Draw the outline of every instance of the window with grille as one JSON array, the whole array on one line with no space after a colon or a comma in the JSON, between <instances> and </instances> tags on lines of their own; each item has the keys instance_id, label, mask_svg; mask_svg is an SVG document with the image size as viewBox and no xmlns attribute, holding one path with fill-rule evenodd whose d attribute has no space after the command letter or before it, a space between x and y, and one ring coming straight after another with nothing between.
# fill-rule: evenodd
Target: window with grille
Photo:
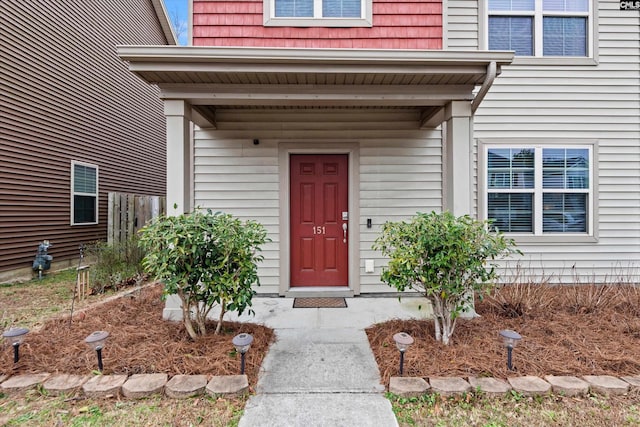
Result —
<instances>
[{"instance_id":1,"label":"window with grille","mask_svg":"<svg viewBox=\"0 0 640 427\"><path fill-rule=\"evenodd\" d=\"M486 212L494 227L506 233L521 233L539 235L558 233L575 233L590 234L590 218L592 214L592 149L588 146L577 146L563 147L531 145L532 146L486 146Z\"/></svg>"},{"instance_id":2,"label":"window with grille","mask_svg":"<svg viewBox=\"0 0 640 427\"><path fill-rule=\"evenodd\" d=\"M371 18L372 0L264 0L265 20L265 26L315 26L348 27L371 26Z\"/></svg>"},{"instance_id":3,"label":"window with grille","mask_svg":"<svg viewBox=\"0 0 640 427\"><path fill-rule=\"evenodd\" d=\"M73 161L71 165L71 188L71 225L94 224L98 223L98 166Z\"/></svg>"},{"instance_id":4,"label":"window with grille","mask_svg":"<svg viewBox=\"0 0 640 427\"><path fill-rule=\"evenodd\" d=\"M590 30L592 19L591 0L488 0L488 50L514 50L516 56L555 57L591 57L590 38Z\"/></svg>"}]
</instances>

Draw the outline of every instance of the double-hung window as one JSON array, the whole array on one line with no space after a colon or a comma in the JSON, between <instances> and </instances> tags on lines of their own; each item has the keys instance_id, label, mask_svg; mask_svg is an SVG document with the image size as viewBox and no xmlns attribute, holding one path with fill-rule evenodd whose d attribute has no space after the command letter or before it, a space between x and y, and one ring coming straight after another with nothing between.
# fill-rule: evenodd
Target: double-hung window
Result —
<instances>
[{"instance_id":1,"label":"double-hung window","mask_svg":"<svg viewBox=\"0 0 640 427\"><path fill-rule=\"evenodd\" d=\"M264 24L268 26L303 26L346 27L371 26L372 20L372 0L264 0Z\"/></svg>"},{"instance_id":2,"label":"double-hung window","mask_svg":"<svg viewBox=\"0 0 640 427\"><path fill-rule=\"evenodd\" d=\"M71 225L98 224L98 167L95 165L72 161L71 166Z\"/></svg>"},{"instance_id":3,"label":"double-hung window","mask_svg":"<svg viewBox=\"0 0 640 427\"><path fill-rule=\"evenodd\" d=\"M500 145L496 146L486 145L484 154L486 171L486 207L487 218L493 221L493 226L503 232L534 235L573 234L592 235L591 219L593 209L592 146L552 146L536 145L510 146Z\"/></svg>"},{"instance_id":4,"label":"double-hung window","mask_svg":"<svg viewBox=\"0 0 640 427\"><path fill-rule=\"evenodd\" d=\"M592 0L488 0L488 50L514 50L516 56L543 57L591 57L590 35L592 24Z\"/></svg>"}]
</instances>

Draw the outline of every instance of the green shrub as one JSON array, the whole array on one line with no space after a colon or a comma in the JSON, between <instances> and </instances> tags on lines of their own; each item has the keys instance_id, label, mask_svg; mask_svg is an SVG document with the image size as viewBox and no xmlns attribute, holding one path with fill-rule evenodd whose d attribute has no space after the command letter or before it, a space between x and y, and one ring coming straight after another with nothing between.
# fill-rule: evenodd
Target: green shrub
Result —
<instances>
[{"instance_id":1,"label":"green shrub","mask_svg":"<svg viewBox=\"0 0 640 427\"><path fill-rule=\"evenodd\" d=\"M177 294L182 304L183 321L187 331L192 338L206 334L205 322L209 313L216 305L220 305L221 311L215 333L219 333L225 312L234 311L240 314L251 305L251 300L255 292L251 286L259 284L256 264L264 258L258 254L261 245L268 241L265 228L259 223L252 221L243 222L227 214L196 211L192 213L168 217L157 217L140 231L140 242L147 252L142 264L147 272L164 283L164 294Z\"/></svg>"},{"instance_id":2,"label":"green shrub","mask_svg":"<svg viewBox=\"0 0 640 427\"><path fill-rule=\"evenodd\" d=\"M121 243L109 244L103 241L98 241L91 244L86 247L87 256L96 261L91 268L92 287L94 292L102 293L107 288L112 288L116 289L133 280L137 283L143 279L143 270L142 261L144 254L138 243L138 236L134 236L126 241Z\"/></svg>"},{"instance_id":3,"label":"green shrub","mask_svg":"<svg viewBox=\"0 0 640 427\"><path fill-rule=\"evenodd\" d=\"M474 292L485 292L491 288L498 276L495 264L486 262L517 252L513 241L505 238L500 232L489 232L489 222L474 220L468 215L457 217L448 212L440 214L433 212L428 214L419 213L408 222L388 222L384 224L381 235L376 239L373 248L379 250L390 259L387 267L383 268L381 280L399 291L411 289L421 292L432 304L434 315L436 340L448 345L454 331L457 318L462 311L471 304Z\"/></svg>"}]
</instances>

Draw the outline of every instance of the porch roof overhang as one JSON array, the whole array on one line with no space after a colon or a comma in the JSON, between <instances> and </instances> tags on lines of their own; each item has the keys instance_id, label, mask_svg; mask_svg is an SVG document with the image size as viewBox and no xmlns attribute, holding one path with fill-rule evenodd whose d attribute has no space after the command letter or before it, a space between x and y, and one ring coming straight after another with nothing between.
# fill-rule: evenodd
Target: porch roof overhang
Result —
<instances>
[{"instance_id":1,"label":"porch roof overhang","mask_svg":"<svg viewBox=\"0 0 640 427\"><path fill-rule=\"evenodd\" d=\"M190 47L166 46L119 46L118 54L122 60L128 62L130 70L149 83L159 86L161 99L186 99L193 107L196 124L215 127L215 109L222 108L414 108L421 110L421 126L426 127L438 126L444 119L444 106L452 101L470 101L475 110L504 65L508 65L513 59L513 52L490 51L393 50L329 49Z\"/></svg>"}]
</instances>

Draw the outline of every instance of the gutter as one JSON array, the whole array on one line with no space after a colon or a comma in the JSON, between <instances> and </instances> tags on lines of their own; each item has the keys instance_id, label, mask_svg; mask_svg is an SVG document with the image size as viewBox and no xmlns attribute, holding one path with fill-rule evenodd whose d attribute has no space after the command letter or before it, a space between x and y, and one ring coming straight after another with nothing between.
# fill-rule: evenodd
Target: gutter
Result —
<instances>
[{"instance_id":1,"label":"gutter","mask_svg":"<svg viewBox=\"0 0 640 427\"><path fill-rule=\"evenodd\" d=\"M352 65L367 64L391 66L405 66L428 67L433 69L430 73L440 72L447 73L451 71L448 67L466 67L470 73L484 74L491 61L501 65L509 65L513 59L513 53L501 51L433 51L377 49L332 49L288 48L236 47L153 46L122 46L117 46L117 52L122 60L133 62L166 63L240 63L244 62L266 64L280 63L347 64Z\"/></svg>"},{"instance_id":2,"label":"gutter","mask_svg":"<svg viewBox=\"0 0 640 427\"><path fill-rule=\"evenodd\" d=\"M480 88L477 94L472 101L471 105L472 113L473 115L478 108L480 104L486 95L493 83L497 74L497 66L496 61L491 61L487 66L487 71L485 79Z\"/></svg>"}]
</instances>

